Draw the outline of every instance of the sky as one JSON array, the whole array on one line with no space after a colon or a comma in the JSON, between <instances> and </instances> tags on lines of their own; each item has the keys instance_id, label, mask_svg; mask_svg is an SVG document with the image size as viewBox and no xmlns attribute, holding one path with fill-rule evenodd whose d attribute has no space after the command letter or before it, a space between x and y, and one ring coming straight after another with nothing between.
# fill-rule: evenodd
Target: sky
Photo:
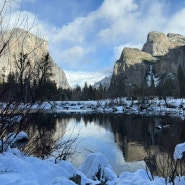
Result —
<instances>
[{"instance_id":1,"label":"sky","mask_svg":"<svg viewBox=\"0 0 185 185\"><path fill-rule=\"evenodd\" d=\"M96 82L107 76L112 74L115 61L119 58L124 47L129 47L141 49L147 38L147 34L151 31L157 31L165 33L176 33L185 35L185 23L184 19L185 15L185 0L100 0L11 0L11 21L13 26L13 24L18 15L20 19L27 20L26 26L21 23L19 27L33 28L29 31L47 40L49 44L49 48L50 54L54 60L65 73L68 81L71 86L82 85L86 82L89 84ZM4 0L0 0L0 6L2 6Z\"/></svg>"}]
</instances>

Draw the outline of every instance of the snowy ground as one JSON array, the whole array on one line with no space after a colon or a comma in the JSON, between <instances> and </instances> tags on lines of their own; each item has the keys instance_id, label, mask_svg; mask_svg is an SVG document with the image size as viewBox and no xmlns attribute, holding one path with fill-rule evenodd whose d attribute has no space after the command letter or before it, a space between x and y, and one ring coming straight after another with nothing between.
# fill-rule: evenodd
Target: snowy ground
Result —
<instances>
[{"instance_id":1,"label":"snowy ground","mask_svg":"<svg viewBox=\"0 0 185 185\"><path fill-rule=\"evenodd\" d=\"M165 184L165 180L159 177L155 177L153 181L150 181L147 174L145 170L141 169L133 173L128 172L124 172L117 176L111 168L107 160L103 155L99 153L95 153L91 154L87 157L82 165L77 169L68 161L59 161L56 165L53 159L42 160L38 158L34 157L29 157L22 154L19 150L15 149L10 149L10 150L0 155L0 184L3 185L75 185L76 183L84 185L87 184L95 185L96 184L105 183L105 181L107 185L163 185ZM185 184L185 177L178 177L175 184L180 185Z\"/></svg>"},{"instance_id":2,"label":"snowy ground","mask_svg":"<svg viewBox=\"0 0 185 185\"><path fill-rule=\"evenodd\" d=\"M17 109L23 110L25 109L29 109L33 111L33 112L39 109L40 110L57 113L87 113L91 112L100 113L115 113L147 115L165 116L166 115L174 117L179 117L183 119L185 119L185 99L176 99L168 97L164 99L154 98L147 98L149 99L144 98L136 99L128 98L124 97L126 98L109 99L96 101L56 101L44 102L41 104L36 104L32 105L26 104L21 105L21 104L17 107L15 107ZM6 106L6 104L0 104L1 109L2 108ZM11 108L11 105L9 108L14 109L13 104Z\"/></svg>"},{"instance_id":3,"label":"snowy ground","mask_svg":"<svg viewBox=\"0 0 185 185\"><path fill-rule=\"evenodd\" d=\"M110 100L110 99L98 101L66 101L60 102L62 101L48 102L44 102L41 107L45 110L57 113L63 113L61 112L70 113L85 113L89 112L108 113L119 113L130 114L151 115L157 115L162 116L167 115L175 117L179 117L183 119L185 119L185 99L175 99L171 98L161 99L161 100L157 98L149 99L144 99L134 100L126 98L117 98L119 99ZM36 104L33 108L37 108Z\"/></svg>"}]
</instances>

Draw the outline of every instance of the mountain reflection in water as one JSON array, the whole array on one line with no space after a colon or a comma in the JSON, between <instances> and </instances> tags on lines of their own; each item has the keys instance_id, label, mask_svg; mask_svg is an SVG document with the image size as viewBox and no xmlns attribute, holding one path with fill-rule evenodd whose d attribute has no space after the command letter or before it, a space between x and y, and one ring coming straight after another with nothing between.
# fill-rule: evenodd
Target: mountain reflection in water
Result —
<instances>
[{"instance_id":1,"label":"mountain reflection in water","mask_svg":"<svg viewBox=\"0 0 185 185\"><path fill-rule=\"evenodd\" d=\"M173 151L176 144L185 141L185 130L184 121L177 118L165 117L144 117L132 115L123 115L119 114L115 115L101 114L71 114L73 115L65 114L61 115L45 114L35 114L28 116L28 122L24 129L29 134L30 140L25 150L26 151L36 156L42 157L51 153L51 150L57 140L64 136L74 138L79 134L75 155L71 159L74 165L79 166L87 155L92 152L102 152L107 158L114 171L118 174L123 171L135 171L136 168L144 167L144 162L138 162L145 158L149 149L153 152L158 151L162 152Z\"/></svg>"}]
</instances>

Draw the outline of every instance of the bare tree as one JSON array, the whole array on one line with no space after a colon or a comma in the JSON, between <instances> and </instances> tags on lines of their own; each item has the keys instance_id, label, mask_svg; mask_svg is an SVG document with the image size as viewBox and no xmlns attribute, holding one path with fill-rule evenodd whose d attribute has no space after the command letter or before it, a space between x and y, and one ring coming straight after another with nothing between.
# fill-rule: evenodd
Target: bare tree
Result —
<instances>
[{"instance_id":1,"label":"bare tree","mask_svg":"<svg viewBox=\"0 0 185 185\"><path fill-rule=\"evenodd\" d=\"M0 2L0 68L2 68L3 73L2 75L3 79L0 85L0 152L6 151L10 147L12 146L11 141L13 142L19 134L19 132L25 128L24 126L27 121L27 116L32 110L33 102L35 102L33 99L38 97L32 95L31 91L37 89L36 93L44 89L45 84L52 74L52 65L47 46L44 51L39 51L40 47L46 46L46 42L42 39L34 37L34 42L28 47L29 42L33 41L33 38L29 31L33 28L32 25L27 29L28 22L27 18L21 20L21 9L13 26L11 24L11 14L7 19L7 12L9 9L11 13L11 4L14 0L4 0ZM69 138L66 140L59 143L54 142L48 138L48 130L37 128L38 137L32 139L32 143L29 143L29 146L35 145L40 146L40 155L47 156L56 149L60 151L56 157L56 161L59 159L63 159L74 153L72 146L77 138ZM27 28L26 31L18 28L20 25ZM27 150L29 154L33 154L35 152ZM46 142L49 145L45 145Z\"/></svg>"},{"instance_id":2,"label":"bare tree","mask_svg":"<svg viewBox=\"0 0 185 185\"><path fill-rule=\"evenodd\" d=\"M12 0L2 0L0 3L0 68L2 68L3 76L2 84L0 84L0 101L1 99L0 108L0 129L1 151L5 151L4 144L5 140L7 140L9 133L14 132L14 138L22 128L24 123L26 122L26 114L31 111L32 103L26 101L24 87L28 85L31 80L35 66L35 64L33 56L36 55L37 57L37 51L41 46L43 44L42 39L35 40L34 45L27 48L28 40L30 36L29 31L33 28L33 24L28 28L28 20L27 18L21 19L21 6L20 11L17 15L16 19L12 25L11 5L15 2ZM16 86L17 90L12 93L11 91L12 87L11 85L6 85L7 77L10 72L16 74L17 76L19 86L20 87ZM27 28L26 31L18 28L19 26ZM27 104L22 105L27 102Z\"/></svg>"}]
</instances>

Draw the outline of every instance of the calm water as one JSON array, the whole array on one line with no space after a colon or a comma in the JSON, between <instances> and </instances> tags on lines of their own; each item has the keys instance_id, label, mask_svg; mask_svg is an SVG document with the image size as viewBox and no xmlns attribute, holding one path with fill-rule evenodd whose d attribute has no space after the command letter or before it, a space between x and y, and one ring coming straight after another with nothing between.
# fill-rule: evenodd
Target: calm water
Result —
<instances>
[{"instance_id":1,"label":"calm water","mask_svg":"<svg viewBox=\"0 0 185 185\"><path fill-rule=\"evenodd\" d=\"M50 154L50 151L58 139L63 138L74 138L78 136L78 139L76 143L76 152L71 159L74 165L77 167L81 164L87 155L92 152L102 152L107 158L114 171L118 174L123 171L132 171L143 166L145 164L141 162L147 155L147 150L156 151L173 150L174 146L178 143L185 141L185 130L184 121L176 118L164 117L144 117L129 115L119 115L97 114L91 114L83 115L79 114L75 115L62 115L43 114L32 116L25 129L28 133L30 137L30 141L27 146L26 150L37 156L42 156L46 154ZM159 125L164 126L163 130L158 128ZM165 125L169 125L167 129Z\"/></svg>"}]
</instances>

